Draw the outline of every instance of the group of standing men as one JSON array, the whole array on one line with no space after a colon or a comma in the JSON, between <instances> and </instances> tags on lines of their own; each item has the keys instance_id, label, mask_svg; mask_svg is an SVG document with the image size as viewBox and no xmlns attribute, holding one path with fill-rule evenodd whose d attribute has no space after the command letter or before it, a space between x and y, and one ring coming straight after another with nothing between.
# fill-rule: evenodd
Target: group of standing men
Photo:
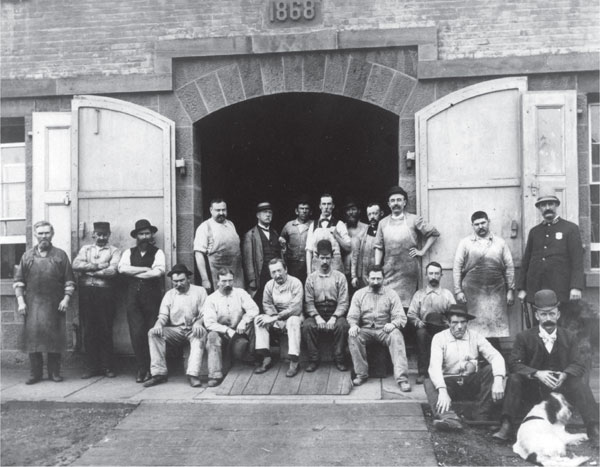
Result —
<instances>
[{"instance_id":1,"label":"group of standing men","mask_svg":"<svg viewBox=\"0 0 600 467\"><path fill-rule=\"evenodd\" d=\"M191 342L187 373L191 386L200 386L200 365L205 348L208 352L209 386L216 386L223 378L221 348L225 345L236 356L253 349L260 362L254 372L263 374L272 364L269 338L271 330L288 332L290 365L287 376L297 375L301 338L307 343L307 371L315 371L320 361L318 341L321 332L333 333L335 366L346 372L345 349L349 346L358 386L368 378L366 347L372 341L388 346L394 367L394 377L402 391L411 391L402 329L409 323L417 337L419 357L419 383L424 383L440 428L457 427L450 408L452 396L474 390L481 404L504 397L505 360L487 339L508 336L507 306L514 302L515 282L513 260L505 241L490 231L488 214L479 210L470 217L474 234L462 240L457 249L453 268L454 294L439 286L443 267L434 261L426 266L428 284L417 291L420 260L440 235L437 229L419 216L406 212L408 194L400 187L393 187L387 195L391 214L382 219L382 207L376 203L367 205L368 225L359 221L359 206L351 200L343 206L345 221L334 217L334 199L329 193L320 196L320 217L312 222L308 199L298 199L295 219L287 223L279 235L272 227L273 209L268 201L256 205L257 224L240 240L233 223L227 219L227 204L222 198L210 202L210 217L198 227L194 241L195 259L203 287L190 284L191 273L184 264L175 265L168 275L175 286L162 297L161 279L166 270L164 253L154 245L153 237L158 229L142 218L131 232L137 246L122 252L108 243L111 226L106 222L94 223L94 245L84 245L71 266L65 253L52 245L53 227L45 221L33 225L38 245L24 253L14 282L19 312L25 315L25 343L31 359L30 385L42 379L42 352L48 352L48 377L60 382L60 352L65 346L65 313L75 286L73 270L79 273L80 309L84 319L88 365L84 378L99 375L114 376L112 361L112 322L115 308L114 279L118 273L128 278L127 315L131 340L138 367L136 381L151 386L166 381L165 345ZM560 341L564 330L556 334L556 325L544 327L543 312L557 309L550 322L580 298L583 286L582 247L577 226L557 216L558 197L541 195L536 204L545 220L530 232L524 256L518 298L535 304L540 325L533 356L518 335L509 370L539 362L527 376L550 390L582 388L581 371L567 371L580 363L575 341L567 339L568 357L554 358L552 352L563 352L563 346L547 346L547 340ZM505 402L505 421L498 437L507 438L524 403L516 396L523 385L510 375ZM597 416L586 419L597 435ZM492 364L478 368L478 356L482 356Z\"/></svg>"}]
</instances>

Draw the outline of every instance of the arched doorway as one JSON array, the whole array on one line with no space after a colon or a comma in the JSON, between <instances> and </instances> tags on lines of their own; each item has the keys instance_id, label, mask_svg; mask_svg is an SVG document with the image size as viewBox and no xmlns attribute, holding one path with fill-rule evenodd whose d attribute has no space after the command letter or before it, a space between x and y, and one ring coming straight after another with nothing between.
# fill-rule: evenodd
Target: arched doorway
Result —
<instances>
[{"instance_id":1,"label":"arched doorway","mask_svg":"<svg viewBox=\"0 0 600 467\"><path fill-rule=\"evenodd\" d=\"M199 120L194 126L196 149L201 165L201 185L205 219L208 214L208 203L212 197L221 196L228 200L229 216L236 224L241 234L255 223L254 206L258 201L268 199L275 205L274 225L278 229L293 216L294 200L300 194L310 195L313 211L317 211L318 197L322 192L332 193L339 208L348 196L353 196L363 207L369 200L384 201L385 190L398 181L398 116L379 107L355 99L322 93L283 93L248 100L219 110Z\"/></svg>"}]
</instances>

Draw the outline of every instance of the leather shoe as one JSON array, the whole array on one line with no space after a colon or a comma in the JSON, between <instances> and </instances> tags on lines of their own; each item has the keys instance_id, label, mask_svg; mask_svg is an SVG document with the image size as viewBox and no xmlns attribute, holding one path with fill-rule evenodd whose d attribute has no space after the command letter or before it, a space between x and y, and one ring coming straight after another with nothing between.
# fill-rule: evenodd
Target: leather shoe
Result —
<instances>
[{"instance_id":1,"label":"leather shoe","mask_svg":"<svg viewBox=\"0 0 600 467\"><path fill-rule=\"evenodd\" d=\"M299 371L299 363L297 362L290 362L290 364L289 368L286 373L286 377L294 377Z\"/></svg>"},{"instance_id":2,"label":"leather shoe","mask_svg":"<svg viewBox=\"0 0 600 467\"><path fill-rule=\"evenodd\" d=\"M342 362L335 362L335 365L338 370L344 372L344 371L348 371L348 367Z\"/></svg>"},{"instance_id":3,"label":"leather shoe","mask_svg":"<svg viewBox=\"0 0 600 467\"><path fill-rule=\"evenodd\" d=\"M104 372L100 370L87 370L81 375L81 379L89 379L93 377L99 376L103 376L104 374Z\"/></svg>"},{"instance_id":4,"label":"leather shoe","mask_svg":"<svg viewBox=\"0 0 600 467\"><path fill-rule=\"evenodd\" d=\"M42 380L42 378L37 376L30 376L29 379L26 380L25 384L28 385L36 384Z\"/></svg>"},{"instance_id":5,"label":"leather shoe","mask_svg":"<svg viewBox=\"0 0 600 467\"><path fill-rule=\"evenodd\" d=\"M416 384L419 385L423 384L425 379L425 376L423 375L418 375L416 379Z\"/></svg>"},{"instance_id":6,"label":"leather shoe","mask_svg":"<svg viewBox=\"0 0 600 467\"><path fill-rule=\"evenodd\" d=\"M355 386L359 386L366 382L368 378L365 378L359 377L358 376L352 380L353 385Z\"/></svg>"},{"instance_id":7,"label":"leather shoe","mask_svg":"<svg viewBox=\"0 0 600 467\"><path fill-rule=\"evenodd\" d=\"M305 370L307 372L314 372L319 367L319 363L317 362L309 362Z\"/></svg>"},{"instance_id":8,"label":"leather shoe","mask_svg":"<svg viewBox=\"0 0 600 467\"><path fill-rule=\"evenodd\" d=\"M262 364L254 370L255 375L256 374L260 374L264 373L269 370L272 366L272 361L271 357L264 357Z\"/></svg>"},{"instance_id":9,"label":"leather shoe","mask_svg":"<svg viewBox=\"0 0 600 467\"><path fill-rule=\"evenodd\" d=\"M513 436L513 427L510 421L506 418L504 418L501 425L500 429L495 433L491 436L494 438L501 441L509 441Z\"/></svg>"},{"instance_id":10,"label":"leather shoe","mask_svg":"<svg viewBox=\"0 0 600 467\"><path fill-rule=\"evenodd\" d=\"M219 385L222 381L221 379L209 379L207 384L209 388L210 387L215 387Z\"/></svg>"},{"instance_id":11,"label":"leather shoe","mask_svg":"<svg viewBox=\"0 0 600 467\"><path fill-rule=\"evenodd\" d=\"M150 387L163 383L167 382L168 379L166 375L155 375L150 379L143 384L144 387Z\"/></svg>"},{"instance_id":12,"label":"leather shoe","mask_svg":"<svg viewBox=\"0 0 600 467\"><path fill-rule=\"evenodd\" d=\"M112 378L116 377L116 376L115 372L110 369L105 369L104 372L104 376L109 377L107 378Z\"/></svg>"},{"instance_id":13,"label":"leather shoe","mask_svg":"<svg viewBox=\"0 0 600 467\"><path fill-rule=\"evenodd\" d=\"M195 388L203 386L202 385L201 381L198 377L194 376L188 375L188 380L190 384L190 386Z\"/></svg>"},{"instance_id":14,"label":"leather shoe","mask_svg":"<svg viewBox=\"0 0 600 467\"><path fill-rule=\"evenodd\" d=\"M403 392L410 392L412 388L411 387L410 383L407 381L401 381L397 383L400 387L400 390Z\"/></svg>"},{"instance_id":15,"label":"leather shoe","mask_svg":"<svg viewBox=\"0 0 600 467\"><path fill-rule=\"evenodd\" d=\"M446 418L441 419L434 419L433 424L434 428L439 431L462 431L463 427L460 421L456 419Z\"/></svg>"},{"instance_id":16,"label":"leather shoe","mask_svg":"<svg viewBox=\"0 0 600 467\"><path fill-rule=\"evenodd\" d=\"M587 428L587 433L589 441L592 446L597 448L599 444L599 436L600 438L599 428L598 424L590 424Z\"/></svg>"},{"instance_id":17,"label":"leather shoe","mask_svg":"<svg viewBox=\"0 0 600 467\"><path fill-rule=\"evenodd\" d=\"M64 379L60 374L56 373L55 374L49 375L49 380L53 381L54 382L62 382Z\"/></svg>"},{"instance_id":18,"label":"leather shoe","mask_svg":"<svg viewBox=\"0 0 600 467\"><path fill-rule=\"evenodd\" d=\"M138 370L136 377L136 383L142 383L150 379L150 374L146 371L142 370Z\"/></svg>"}]
</instances>

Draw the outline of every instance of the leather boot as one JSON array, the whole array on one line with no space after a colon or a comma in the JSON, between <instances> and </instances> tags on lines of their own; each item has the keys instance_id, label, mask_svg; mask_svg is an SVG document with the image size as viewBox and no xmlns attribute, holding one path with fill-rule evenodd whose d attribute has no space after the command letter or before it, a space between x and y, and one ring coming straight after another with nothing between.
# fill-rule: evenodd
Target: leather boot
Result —
<instances>
[{"instance_id":1,"label":"leather boot","mask_svg":"<svg viewBox=\"0 0 600 467\"><path fill-rule=\"evenodd\" d=\"M272 366L272 358L269 356L265 356L263 359L262 364L254 370L255 375L256 374L260 374L264 373L269 370Z\"/></svg>"},{"instance_id":2,"label":"leather boot","mask_svg":"<svg viewBox=\"0 0 600 467\"><path fill-rule=\"evenodd\" d=\"M509 441L513 436L513 428L512 424L508 418L503 418L502 424L500 428L497 432L493 434L493 438L503 441Z\"/></svg>"},{"instance_id":3,"label":"leather boot","mask_svg":"<svg viewBox=\"0 0 600 467\"><path fill-rule=\"evenodd\" d=\"M30 376L26 383L28 385L34 384L42 380L43 374L43 358L42 354L38 352L29 353L30 365Z\"/></svg>"},{"instance_id":4,"label":"leather boot","mask_svg":"<svg viewBox=\"0 0 600 467\"><path fill-rule=\"evenodd\" d=\"M63 378L60 373L61 371L61 353L54 353L48 352L48 358L47 363L48 375L49 379L55 382L62 382Z\"/></svg>"}]
</instances>

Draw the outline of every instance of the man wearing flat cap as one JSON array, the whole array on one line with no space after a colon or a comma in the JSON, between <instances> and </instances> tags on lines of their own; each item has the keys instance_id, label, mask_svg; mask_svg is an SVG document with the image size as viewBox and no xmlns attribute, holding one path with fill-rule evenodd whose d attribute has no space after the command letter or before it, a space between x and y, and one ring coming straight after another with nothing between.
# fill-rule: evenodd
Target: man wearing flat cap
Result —
<instances>
[{"instance_id":1,"label":"man wearing flat cap","mask_svg":"<svg viewBox=\"0 0 600 467\"><path fill-rule=\"evenodd\" d=\"M260 307L262 308L262 298L265 285L270 280L269 263L272 259L281 257L281 247L279 241L279 235L271 226L273 215L272 205L268 202L259 202L256 209L257 224L244 235L242 249L244 270L246 282L246 289Z\"/></svg>"},{"instance_id":2,"label":"man wearing flat cap","mask_svg":"<svg viewBox=\"0 0 600 467\"><path fill-rule=\"evenodd\" d=\"M167 275L171 278L173 288L165 293L161 303L158 318L154 326L148 331L148 338L151 360L151 370L152 378L144 383L145 387L153 386L167 381L166 348L167 344L179 348L189 342L190 348L186 373L191 387L201 387L200 372L207 334L202 322L203 314L203 306L208 294L203 287L190 284L190 277L193 273L183 264L176 264Z\"/></svg>"},{"instance_id":3,"label":"man wearing flat cap","mask_svg":"<svg viewBox=\"0 0 600 467\"><path fill-rule=\"evenodd\" d=\"M429 224L420 216L406 212L405 208L408 202L408 195L402 187L396 186L390 189L388 193L388 204L391 210L391 214L380 221L378 227L375 242L375 263L383 266L385 280L384 285L391 287L397 292L404 306L408 306L418 287L419 269L419 258L425 254L437 239L440 234L435 227ZM420 246L421 241L425 242Z\"/></svg>"},{"instance_id":4,"label":"man wearing flat cap","mask_svg":"<svg viewBox=\"0 0 600 467\"><path fill-rule=\"evenodd\" d=\"M506 373L504 358L483 336L468 328L468 322L476 317L467 313L465 304L453 304L445 314L450 328L434 335L432 340L429 372L429 378L425 380L424 385L430 407L434 415L433 425L437 430L446 431L462 430L462 423L452 407L453 400L474 400L478 403L472 417L476 420L488 420L493 403L502 399L504 395L503 381ZM479 368L478 363L481 356L491 364Z\"/></svg>"},{"instance_id":5,"label":"man wearing flat cap","mask_svg":"<svg viewBox=\"0 0 600 467\"><path fill-rule=\"evenodd\" d=\"M164 275L166 268L164 252L154 245L154 234L159 230L144 218L135 222L135 228L129 233L136 241L136 246L123 252L118 268L119 272L128 278L127 307L127 316L131 341L136 360L137 367L136 382L142 383L150 379L150 357L147 334L156 321L162 297L162 288L161 279Z\"/></svg>"},{"instance_id":6,"label":"man wearing flat cap","mask_svg":"<svg viewBox=\"0 0 600 467\"><path fill-rule=\"evenodd\" d=\"M547 397L551 391L562 393L570 404L576 407L586 425L589 439L596 447L598 443L598 409L590 388L582 378L586 368L579 349L579 342L576 336L557 324L560 317L558 298L554 291L545 289L537 292L534 297L534 306L539 325L517 334L508 364L510 374L506 388L506 395L503 405L503 422L500 430L493 435L497 439L508 440L513 437L514 429L532 407Z\"/></svg>"},{"instance_id":7,"label":"man wearing flat cap","mask_svg":"<svg viewBox=\"0 0 600 467\"><path fill-rule=\"evenodd\" d=\"M73 270L79 273L79 310L83 327L86 356L86 368L81 379L104 375L108 377L114 377L113 364L113 322L116 309L115 284L118 266L121 256L120 250L109 244L111 232L109 222L94 222L92 237L95 243L83 246L73 262Z\"/></svg>"},{"instance_id":8,"label":"man wearing flat cap","mask_svg":"<svg viewBox=\"0 0 600 467\"><path fill-rule=\"evenodd\" d=\"M532 304L536 292L543 289L554 290L561 304L560 308L562 315L561 325L565 326L576 317L574 316L584 285L583 250L579 227L575 224L565 220L558 216L558 209L561 201L553 194L543 194L537 198L536 206L544 218L540 224L532 228L529 234L522 262L520 277L517 284L518 291L518 297L522 302L526 300Z\"/></svg>"}]
</instances>

